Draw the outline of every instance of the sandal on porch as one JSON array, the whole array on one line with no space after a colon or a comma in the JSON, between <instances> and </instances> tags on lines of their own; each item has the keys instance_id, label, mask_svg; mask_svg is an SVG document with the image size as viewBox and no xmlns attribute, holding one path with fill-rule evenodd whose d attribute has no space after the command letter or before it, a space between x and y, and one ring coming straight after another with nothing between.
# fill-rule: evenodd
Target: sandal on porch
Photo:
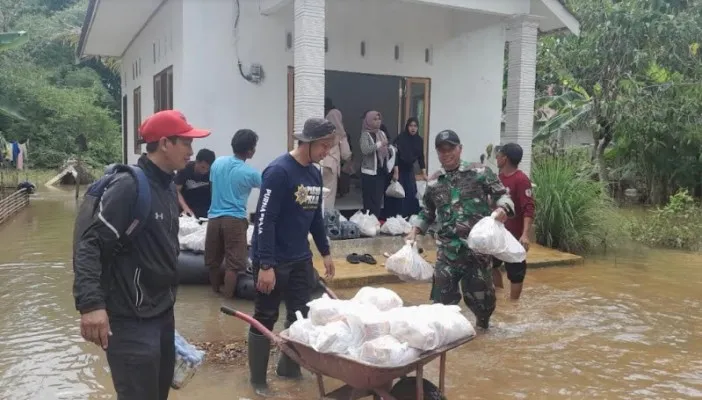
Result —
<instances>
[{"instance_id":1,"label":"sandal on porch","mask_svg":"<svg viewBox=\"0 0 702 400\"><path fill-rule=\"evenodd\" d=\"M375 265L378 263L377 262L373 256L369 254L364 254L359 257L359 259L360 261L367 264L371 265Z\"/></svg>"},{"instance_id":2,"label":"sandal on porch","mask_svg":"<svg viewBox=\"0 0 702 400\"><path fill-rule=\"evenodd\" d=\"M357 253L352 253L348 255L347 254L346 261L349 262L351 264L358 264L361 262L360 257Z\"/></svg>"}]
</instances>

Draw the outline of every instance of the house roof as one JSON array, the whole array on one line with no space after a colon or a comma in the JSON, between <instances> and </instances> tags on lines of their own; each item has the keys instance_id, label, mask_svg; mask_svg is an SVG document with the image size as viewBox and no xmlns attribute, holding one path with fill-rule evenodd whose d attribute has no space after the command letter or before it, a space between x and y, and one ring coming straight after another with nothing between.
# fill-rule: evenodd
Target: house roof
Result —
<instances>
[{"instance_id":1,"label":"house roof","mask_svg":"<svg viewBox=\"0 0 702 400\"><path fill-rule=\"evenodd\" d=\"M108 7L111 14L113 10L123 11L125 0L89 0L76 51L77 58L82 58L85 54L121 57L132 41L133 37L126 38L116 34L117 28L113 26L100 30L103 37L103 44L109 43L105 48L93 49L97 44L88 45L88 39L98 14L98 26L117 24L122 24L121 29L140 31L157 9L169 0L140 0L135 3L130 3L127 8L132 16L138 16L133 20L135 25L128 27L123 26L124 21L120 22L119 15L112 15L106 16L104 8ZM532 12L536 12L542 15L549 15L548 21L539 29L543 33L567 30L579 35L580 24L567 5L565 0L532 0ZM103 12L97 13L99 7Z\"/></svg>"},{"instance_id":2,"label":"house roof","mask_svg":"<svg viewBox=\"0 0 702 400\"><path fill-rule=\"evenodd\" d=\"M98 0L89 0L88 6L82 27L76 51L76 54L78 58L82 57L89 30L92 23L92 21L95 11L95 7Z\"/></svg>"}]
</instances>

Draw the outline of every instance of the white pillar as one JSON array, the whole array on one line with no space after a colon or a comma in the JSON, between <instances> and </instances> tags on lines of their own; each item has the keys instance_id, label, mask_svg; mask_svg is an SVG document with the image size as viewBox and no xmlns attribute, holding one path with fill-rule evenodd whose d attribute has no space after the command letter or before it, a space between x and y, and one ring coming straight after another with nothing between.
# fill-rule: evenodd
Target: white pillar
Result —
<instances>
[{"instance_id":1,"label":"white pillar","mask_svg":"<svg viewBox=\"0 0 702 400\"><path fill-rule=\"evenodd\" d=\"M312 117L324 118L324 108L325 82L325 0L294 0L294 133L300 133L306 120Z\"/></svg>"},{"instance_id":2,"label":"white pillar","mask_svg":"<svg viewBox=\"0 0 702 400\"><path fill-rule=\"evenodd\" d=\"M509 43L508 54L508 76L506 110L506 121L505 132L502 138L502 144L513 142L519 144L523 149L524 155L520 167L526 174L530 174L531 166L534 114L537 43L539 21L538 17L525 15L513 17L509 24L507 35L507 39Z\"/></svg>"}]
</instances>

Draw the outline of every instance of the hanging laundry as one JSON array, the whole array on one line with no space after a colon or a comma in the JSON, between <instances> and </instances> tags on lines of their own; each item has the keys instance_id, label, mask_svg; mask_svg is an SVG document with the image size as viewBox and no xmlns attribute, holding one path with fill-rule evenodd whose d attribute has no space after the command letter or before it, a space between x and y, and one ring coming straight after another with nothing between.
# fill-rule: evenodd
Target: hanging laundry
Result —
<instances>
[{"instance_id":1,"label":"hanging laundry","mask_svg":"<svg viewBox=\"0 0 702 400\"><path fill-rule=\"evenodd\" d=\"M5 145L4 157L4 161L9 162L13 161L12 160L13 147L11 142L7 142Z\"/></svg>"},{"instance_id":2,"label":"hanging laundry","mask_svg":"<svg viewBox=\"0 0 702 400\"><path fill-rule=\"evenodd\" d=\"M23 170L24 160L24 156L22 152L20 151L17 156L16 164L16 168L19 170Z\"/></svg>"},{"instance_id":3,"label":"hanging laundry","mask_svg":"<svg viewBox=\"0 0 702 400\"><path fill-rule=\"evenodd\" d=\"M19 144L15 141L13 141L12 144L12 160L16 165L17 161L17 158L20 153L20 151Z\"/></svg>"},{"instance_id":4,"label":"hanging laundry","mask_svg":"<svg viewBox=\"0 0 702 400\"><path fill-rule=\"evenodd\" d=\"M19 145L20 151L22 155L23 162L25 165L28 161L28 152L27 148L28 142L24 142L26 143L22 143Z\"/></svg>"}]
</instances>

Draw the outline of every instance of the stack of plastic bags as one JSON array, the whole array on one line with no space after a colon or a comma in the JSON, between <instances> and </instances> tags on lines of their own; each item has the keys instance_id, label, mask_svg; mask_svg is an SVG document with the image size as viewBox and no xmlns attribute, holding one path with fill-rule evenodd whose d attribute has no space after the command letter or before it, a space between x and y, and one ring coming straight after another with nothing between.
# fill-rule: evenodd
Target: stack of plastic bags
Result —
<instances>
[{"instance_id":1,"label":"stack of plastic bags","mask_svg":"<svg viewBox=\"0 0 702 400\"><path fill-rule=\"evenodd\" d=\"M183 216L179 218L179 241L181 250L188 250L197 253L204 252L207 226L207 223L201 221L196 218L187 216Z\"/></svg>"},{"instance_id":2,"label":"stack of plastic bags","mask_svg":"<svg viewBox=\"0 0 702 400\"><path fill-rule=\"evenodd\" d=\"M412 224L400 216L388 218L380 229L380 233L391 235L405 235L409 234L412 229Z\"/></svg>"},{"instance_id":3,"label":"stack of plastic bags","mask_svg":"<svg viewBox=\"0 0 702 400\"><path fill-rule=\"evenodd\" d=\"M309 303L309 318L305 319L301 313L297 312L297 321L291 325L287 333L289 338L307 345L319 352L339 354L367 364L386 367L394 367L406 365L418 359L422 353L442 347L461 339L475 335L475 331L471 323L461 314L459 306L430 305L414 307L404 307L401 298L391 290L382 288L363 287L352 300L337 300L324 296Z\"/></svg>"},{"instance_id":4,"label":"stack of plastic bags","mask_svg":"<svg viewBox=\"0 0 702 400\"><path fill-rule=\"evenodd\" d=\"M173 380L170 386L176 389L183 388L192 378L205 359L205 352L198 349L189 343L176 331L175 337L176 360Z\"/></svg>"},{"instance_id":5,"label":"stack of plastic bags","mask_svg":"<svg viewBox=\"0 0 702 400\"><path fill-rule=\"evenodd\" d=\"M350 222L355 223L359 228L361 236L370 237L374 237L380 232L381 225L377 217L368 211L364 214L359 210L350 218Z\"/></svg>"}]
</instances>

